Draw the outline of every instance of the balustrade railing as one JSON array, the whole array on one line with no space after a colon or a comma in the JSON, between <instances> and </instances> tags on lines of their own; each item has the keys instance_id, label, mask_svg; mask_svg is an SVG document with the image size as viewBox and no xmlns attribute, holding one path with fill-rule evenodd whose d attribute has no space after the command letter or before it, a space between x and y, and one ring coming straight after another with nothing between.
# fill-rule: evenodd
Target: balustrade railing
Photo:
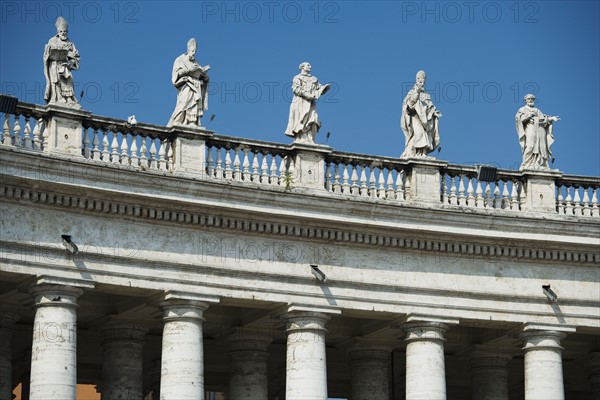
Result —
<instances>
[{"instance_id":1,"label":"balustrade railing","mask_svg":"<svg viewBox=\"0 0 600 400\"><path fill-rule=\"evenodd\" d=\"M373 198L403 201L408 200L409 186L407 176L410 171L407 163L396 159L344 152L334 152L325 157L325 189L331 193Z\"/></svg>"},{"instance_id":2,"label":"balustrade railing","mask_svg":"<svg viewBox=\"0 0 600 400\"><path fill-rule=\"evenodd\" d=\"M564 175L556 181L556 203L557 211L560 215L592 217L600 217L600 206L598 201L600 189L600 178L586 177L570 175Z\"/></svg>"},{"instance_id":3,"label":"balustrade railing","mask_svg":"<svg viewBox=\"0 0 600 400\"><path fill-rule=\"evenodd\" d=\"M129 125L127 121L103 117L93 116L83 121L82 146L82 155L87 159L123 165L127 165L144 170L156 170L171 171L173 167L173 142L172 135L166 132L165 128L146 124Z\"/></svg>"},{"instance_id":4,"label":"balustrade railing","mask_svg":"<svg viewBox=\"0 0 600 400\"><path fill-rule=\"evenodd\" d=\"M144 170L177 172L179 168L186 174L203 174L216 181L278 187L288 190L305 185L311 189L324 189L324 193L362 198L381 199L414 205L439 201L440 206L492 210L552 212L555 202L557 215L580 217L600 217L600 178L562 174L558 172L547 174L497 169L492 182L479 180L477 166L448 164L440 161L433 163L337 151L326 148L315 148L313 158L304 159L302 153L312 150L283 144L213 134L209 132L178 131L170 128L142 123L131 125L124 120L92 115L88 112L71 113L19 101L10 113L0 114L0 147L53 154L81 155L86 160ZM301 165L307 160L324 165L322 186L309 175L303 177L303 172L314 170ZM551 185L553 179L556 185L555 200L546 190L545 179ZM548 201L541 205L532 202L534 198L526 198L525 191ZM67 132L79 132L78 123L81 127L81 140ZM49 137L60 134L59 138Z\"/></svg>"},{"instance_id":5,"label":"balustrade railing","mask_svg":"<svg viewBox=\"0 0 600 400\"><path fill-rule=\"evenodd\" d=\"M31 150L40 151L47 147L48 141L48 136L46 131L47 123L46 112L38 106L31 104L19 102L14 114L4 113L1 120L2 134L0 137L1 144L8 147L13 147Z\"/></svg>"},{"instance_id":6,"label":"balustrade railing","mask_svg":"<svg viewBox=\"0 0 600 400\"><path fill-rule=\"evenodd\" d=\"M292 156L287 146L281 144L251 140L247 140L239 138L215 135L206 140L206 172L208 177L220 180L242 182L252 182L258 184L291 188L293 181L293 177L290 171Z\"/></svg>"},{"instance_id":7,"label":"balustrade railing","mask_svg":"<svg viewBox=\"0 0 600 400\"><path fill-rule=\"evenodd\" d=\"M519 171L497 170L495 180L491 182L483 182L477 179L477 170L476 166L449 165L441 170L441 196L442 204L483 209L499 209L515 211L521 210L522 204L522 191L523 183Z\"/></svg>"}]
</instances>

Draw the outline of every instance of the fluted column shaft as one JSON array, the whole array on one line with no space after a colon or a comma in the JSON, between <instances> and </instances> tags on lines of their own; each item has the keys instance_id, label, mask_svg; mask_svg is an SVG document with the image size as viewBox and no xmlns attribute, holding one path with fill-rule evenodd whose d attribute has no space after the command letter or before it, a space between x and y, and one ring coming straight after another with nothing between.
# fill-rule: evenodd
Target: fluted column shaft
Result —
<instances>
[{"instance_id":1,"label":"fluted column shaft","mask_svg":"<svg viewBox=\"0 0 600 400\"><path fill-rule=\"evenodd\" d=\"M103 352L103 376L101 388L101 400L120 400L124 398L130 400L143 400L142 382L143 354L143 338L147 331L144 327L127 323L110 323L100 329Z\"/></svg>"},{"instance_id":2,"label":"fluted column shaft","mask_svg":"<svg viewBox=\"0 0 600 400\"><path fill-rule=\"evenodd\" d=\"M0 399L12 399L12 355L11 346L13 330L13 325L19 318L18 314L12 313L1 313L0 316Z\"/></svg>"},{"instance_id":3,"label":"fluted column shaft","mask_svg":"<svg viewBox=\"0 0 600 400\"><path fill-rule=\"evenodd\" d=\"M82 289L69 286L49 284L44 284L33 287L30 291L34 298L36 310L35 314L32 347L31 375L30 386L30 400L75 400L76 396L77 366L77 358L76 354L77 344L77 298L83 293Z\"/></svg>"},{"instance_id":4,"label":"fluted column shaft","mask_svg":"<svg viewBox=\"0 0 600 400\"><path fill-rule=\"evenodd\" d=\"M203 338L202 325L204 320L203 313L208 307L208 303L199 301L171 299L160 303L163 310L163 320L164 324L162 342L161 380L160 391L161 400L204 400L204 377Z\"/></svg>"},{"instance_id":5,"label":"fluted column shaft","mask_svg":"<svg viewBox=\"0 0 600 400\"><path fill-rule=\"evenodd\" d=\"M406 400L446 400L446 390L444 344L444 335L449 327L444 323L421 321L405 323L402 327L406 335Z\"/></svg>"},{"instance_id":6,"label":"fluted column shaft","mask_svg":"<svg viewBox=\"0 0 600 400\"><path fill-rule=\"evenodd\" d=\"M520 335L524 342L525 388L525 400L545 400L549 399L558 400L564 400L564 391L562 361L562 353L561 340L566 336L565 332L541 330L529 330Z\"/></svg>"},{"instance_id":7,"label":"fluted column shaft","mask_svg":"<svg viewBox=\"0 0 600 400\"><path fill-rule=\"evenodd\" d=\"M267 349L271 341L268 335L257 332L251 330L238 328L233 331L226 339L229 347L230 372L228 400L262 400L268 398Z\"/></svg>"},{"instance_id":8,"label":"fluted column shaft","mask_svg":"<svg viewBox=\"0 0 600 400\"><path fill-rule=\"evenodd\" d=\"M286 400L327 400L327 379L325 337L327 332L325 325L329 318L326 313L303 311L293 311L286 313L283 317L286 321L287 346L286 365Z\"/></svg>"}]
</instances>

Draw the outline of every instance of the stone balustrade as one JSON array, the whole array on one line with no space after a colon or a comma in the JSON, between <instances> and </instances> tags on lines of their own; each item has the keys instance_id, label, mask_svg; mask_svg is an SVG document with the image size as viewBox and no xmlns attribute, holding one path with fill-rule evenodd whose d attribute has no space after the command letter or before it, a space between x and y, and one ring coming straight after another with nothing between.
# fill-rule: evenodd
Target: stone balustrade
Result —
<instances>
[{"instance_id":1,"label":"stone balustrade","mask_svg":"<svg viewBox=\"0 0 600 400\"><path fill-rule=\"evenodd\" d=\"M567 217L600 218L599 196L600 178L564 174L556 170L497 170L491 182L479 180L477 166L450 164L430 158L402 159L337 151L322 145L283 144L214 134L209 130L180 127L167 127L142 123L130 124L125 120L93 115L86 111L18 102L14 112L2 114L1 147L69 157L121 168L177 174L231 184L255 185L286 190L310 190L321 194L418 206L495 211L555 213Z\"/></svg>"},{"instance_id":2,"label":"stone balustrade","mask_svg":"<svg viewBox=\"0 0 600 400\"><path fill-rule=\"evenodd\" d=\"M483 209L498 209L516 211L521 210L523 179L519 171L498 170L493 181L489 182L480 181L477 177L477 170L476 166L450 165L442 169L442 180L441 185L442 203L456 206Z\"/></svg>"}]
</instances>

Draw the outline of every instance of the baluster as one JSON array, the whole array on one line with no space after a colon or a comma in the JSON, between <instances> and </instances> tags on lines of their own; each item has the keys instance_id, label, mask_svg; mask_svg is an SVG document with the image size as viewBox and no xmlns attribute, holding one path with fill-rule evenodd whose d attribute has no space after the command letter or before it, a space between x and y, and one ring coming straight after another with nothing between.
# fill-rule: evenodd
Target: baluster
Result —
<instances>
[{"instance_id":1,"label":"baluster","mask_svg":"<svg viewBox=\"0 0 600 400\"><path fill-rule=\"evenodd\" d=\"M573 199L574 207L574 215L578 216L582 215L582 208L580 194L578 185L577 185L575 186L574 187L574 195Z\"/></svg>"},{"instance_id":2,"label":"baluster","mask_svg":"<svg viewBox=\"0 0 600 400\"><path fill-rule=\"evenodd\" d=\"M215 173L216 178L221 179L223 178L223 167L222 162L223 164L222 156L222 152L220 147L216 147L216 158Z\"/></svg>"},{"instance_id":3,"label":"baluster","mask_svg":"<svg viewBox=\"0 0 600 400\"><path fill-rule=\"evenodd\" d=\"M110 133L110 129L109 129L103 132L103 139L102 143L103 145L102 156L102 160L106 162L110 162L110 153L108 149L109 147L108 137Z\"/></svg>"},{"instance_id":4,"label":"baluster","mask_svg":"<svg viewBox=\"0 0 600 400\"><path fill-rule=\"evenodd\" d=\"M467 198L465 194L465 188L464 181L466 176L462 174L459 174L458 198L458 205L463 206L467 206Z\"/></svg>"},{"instance_id":5,"label":"baluster","mask_svg":"<svg viewBox=\"0 0 600 400\"><path fill-rule=\"evenodd\" d=\"M343 164L342 163L343 170L343 174L342 193L345 194L351 194L350 190L349 177L348 168L353 168L349 165L347 166Z\"/></svg>"},{"instance_id":6,"label":"baluster","mask_svg":"<svg viewBox=\"0 0 600 400\"><path fill-rule=\"evenodd\" d=\"M598 202L598 198L597 194L598 188L596 188L592 187L592 191L591 210L591 216L596 217L600 216L600 211Z\"/></svg>"},{"instance_id":7,"label":"baluster","mask_svg":"<svg viewBox=\"0 0 600 400\"><path fill-rule=\"evenodd\" d=\"M278 176L277 175L277 165L276 160L277 156L275 153L271 153L270 175L270 184L272 185L276 185Z\"/></svg>"},{"instance_id":8,"label":"baluster","mask_svg":"<svg viewBox=\"0 0 600 400\"><path fill-rule=\"evenodd\" d=\"M589 187L583 187L583 208L582 212L583 216L591 216L590 202L589 193Z\"/></svg>"},{"instance_id":9,"label":"baluster","mask_svg":"<svg viewBox=\"0 0 600 400\"><path fill-rule=\"evenodd\" d=\"M148 167L147 148L147 137L143 136L141 136L141 141L140 158L139 163L141 168L144 169Z\"/></svg>"},{"instance_id":10,"label":"baluster","mask_svg":"<svg viewBox=\"0 0 600 400\"><path fill-rule=\"evenodd\" d=\"M41 150L41 146L42 138L41 136L43 120L44 119L40 118L36 121L33 132L33 149L36 150Z\"/></svg>"},{"instance_id":11,"label":"baluster","mask_svg":"<svg viewBox=\"0 0 600 400\"><path fill-rule=\"evenodd\" d=\"M502 193L501 205L500 208L505 209L510 209L510 204L508 186L508 182L509 181L506 180L502 181L503 186Z\"/></svg>"},{"instance_id":12,"label":"baluster","mask_svg":"<svg viewBox=\"0 0 600 400\"><path fill-rule=\"evenodd\" d=\"M570 191L571 191L571 187L569 186L565 186L566 193L565 202L565 214L568 215L573 215L573 206L572 199Z\"/></svg>"},{"instance_id":13,"label":"baluster","mask_svg":"<svg viewBox=\"0 0 600 400\"><path fill-rule=\"evenodd\" d=\"M484 207L487 208L493 208L494 204L494 200L492 195L491 182L487 182L485 183L486 187L485 192Z\"/></svg>"},{"instance_id":14,"label":"baluster","mask_svg":"<svg viewBox=\"0 0 600 400\"><path fill-rule=\"evenodd\" d=\"M123 165L129 165L130 163L129 147L128 140L128 134L124 133L123 133L120 152L121 157L119 162ZM133 135L132 133L132 137L133 139Z\"/></svg>"},{"instance_id":15,"label":"baluster","mask_svg":"<svg viewBox=\"0 0 600 400\"><path fill-rule=\"evenodd\" d=\"M113 163L117 163L121 160L119 160L119 155L118 148L119 150L118 137L118 132L114 132L113 135L111 146L112 151L111 154L111 160Z\"/></svg>"},{"instance_id":16,"label":"baluster","mask_svg":"<svg viewBox=\"0 0 600 400\"><path fill-rule=\"evenodd\" d=\"M441 192L442 204L444 204L444 205L449 203L449 196L447 186L447 182L449 175L447 174L442 174L441 179Z\"/></svg>"},{"instance_id":17,"label":"baluster","mask_svg":"<svg viewBox=\"0 0 600 400\"><path fill-rule=\"evenodd\" d=\"M456 176L452 175L450 181L450 190L449 203L453 205L458 205L458 200L456 183Z\"/></svg>"},{"instance_id":18,"label":"baluster","mask_svg":"<svg viewBox=\"0 0 600 400\"><path fill-rule=\"evenodd\" d=\"M386 198L389 199L394 199L395 197L394 183L393 174L393 169L389 168L387 170L387 178L386 185L387 183L386 194Z\"/></svg>"},{"instance_id":19,"label":"baluster","mask_svg":"<svg viewBox=\"0 0 600 400\"><path fill-rule=\"evenodd\" d=\"M360 189L359 189L361 197L367 197L368 195L368 190L366 174L366 169L364 165L362 167L361 165L360 182Z\"/></svg>"},{"instance_id":20,"label":"baluster","mask_svg":"<svg viewBox=\"0 0 600 400\"><path fill-rule=\"evenodd\" d=\"M501 209L502 207L502 200L501 193L499 187L500 181L496 182L495 183L495 187L493 193L494 198L493 203L493 207L497 209Z\"/></svg>"},{"instance_id":21,"label":"baluster","mask_svg":"<svg viewBox=\"0 0 600 400\"><path fill-rule=\"evenodd\" d=\"M229 180L233 180L233 173L232 166L231 153L230 149L226 148L225 151L226 151L225 164L225 179Z\"/></svg>"},{"instance_id":22,"label":"baluster","mask_svg":"<svg viewBox=\"0 0 600 400\"><path fill-rule=\"evenodd\" d=\"M92 143L93 147L91 156L93 160L100 160L101 158L101 154L99 148L99 137L98 130L95 126L92 129Z\"/></svg>"},{"instance_id":23,"label":"baluster","mask_svg":"<svg viewBox=\"0 0 600 400\"><path fill-rule=\"evenodd\" d=\"M206 170L209 177L213 177L215 176L215 172L213 160L213 148L215 147L207 147L207 166Z\"/></svg>"},{"instance_id":24,"label":"baluster","mask_svg":"<svg viewBox=\"0 0 600 400\"><path fill-rule=\"evenodd\" d=\"M163 171L167 170L166 150L167 150L165 146L165 142L159 139L158 160L158 169Z\"/></svg>"},{"instance_id":25,"label":"baluster","mask_svg":"<svg viewBox=\"0 0 600 400\"><path fill-rule=\"evenodd\" d=\"M263 151L262 155L261 170L260 183L264 184L268 184L269 182L268 166L267 157L267 153Z\"/></svg>"},{"instance_id":26,"label":"baluster","mask_svg":"<svg viewBox=\"0 0 600 400\"><path fill-rule=\"evenodd\" d=\"M511 210L516 211L520 210L519 191L520 181L516 180L512 180L512 185L510 199L510 208Z\"/></svg>"},{"instance_id":27,"label":"baluster","mask_svg":"<svg viewBox=\"0 0 600 400\"><path fill-rule=\"evenodd\" d=\"M41 133L42 141L42 150L48 150L49 146L49 134L48 127L46 122L42 120L41 126L42 134Z\"/></svg>"},{"instance_id":28,"label":"baluster","mask_svg":"<svg viewBox=\"0 0 600 400\"><path fill-rule=\"evenodd\" d=\"M84 158L89 159L91 155L90 143L89 134L89 128L84 128L83 133L83 146L82 153L84 157Z\"/></svg>"},{"instance_id":29,"label":"baluster","mask_svg":"<svg viewBox=\"0 0 600 400\"><path fill-rule=\"evenodd\" d=\"M253 182L258 182L259 180L260 173L259 171L258 152L254 151L252 151L253 156L252 157L253 161L252 162L252 172L251 176Z\"/></svg>"},{"instance_id":30,"label":"baluster","mask_svg":"<svg viewBox=\"0 0 600 400\"><path fill-rule=\"evenodd\" d=\"M369 193L370 197L375 198L377 194L376 180L375 175L375 167L371 165L369 168L370 169L369 178Z\"/></svg>"},{"instance_id":31,"label":"baluster","mask_svg":"<svg viewBox=\"0 0 600 400\"><path fill-rule=\"evenodd\" d=\"M562 192L563 186L558 186L557 189L557 198L556 202L557 212L561 215L565 214L564 199Z\"/></svg>"},{"instance_id":32,"label":"baluster","mask_svg":"<svg viewBox=\"0 0 600 400\"><path fill-rule=\"evenodd\" d=\"M352 183L351 188L351 194L355 195L359 195L358 176L358 165L353 165L351 164L352 171L351 178Z\"/></svg>"},{"instance_id":33,"label":"baluster","mask_svg":"<svg viewBox=\"0 0 600 400\"><path fill-rule=\"evenodd\" d=\"M133 135L132 133L131 148L130 147L131 155L131 165L135 167L139 167L139 162L140 160L138 154L138 147L137 143L138 139L138 135L134 133Z\"/></svg>"},{"instance_id":34,"label":"baluster","mask_svg":"<svg viewBox=\"0 0 600 400\"><path fill-rule=\"evenodd\" d=\"M280 187L285 185L285 179L287 175L287 160L288 160L287 156L283 156L280 161L279 170L279 174L278 178L277 183Z\"/></svg>"},{"instance_id":35,"label":"baluster","mask_svg":"<svg viewBox=\"0 0 600 400\"><path fill-rule=\"evenodd\" d=\"M481 182L478 180L476 180L476 192L475 190L476 198L475 205L478 209L484 207L484 200L482 186Z\"/></svg>"},{"instance_id":36,"label":"baluster","mask_svg":"<svg viewBox=\"0 0 600 400\"><path fill-rule=\"evenodd\" d=\"M333 192L336 193L341 193L342 189L340 181L339 164L333 163L334 169L334 173Z\"/></svg>"},{"instance_id":37,"label":"baluster","mask_svg":"<svg viewBox=\"0 0 600 400\"><path fill-rule=\"evenodd\" d=\"M326 162L325 165L325 188L327 192L332 192L332 186L331 177L332 179L331 171L332 163L330 162Z\"/></svg>"},{"instance_id":38,"label":"baluster","mask_svg":"<svg viewBox=\"0 0 600 400\"><path fill-rule=\"evenodd\" d=\"M239 154L240 150L240 148L235 148L234 151L235 156L234 159L234 171L233 176L235 181L239 181L238 182L242 180L241 173L240 165L241 165Z\"/></svg>"},{"instance_id":39,"label":"baluster","mask_svg":"<svg viewBox=\"0 0 600 400\"><path fill-rule=\"evenodd\" d=\"M24 148L28 149L32 149L31 129L30 124L30 116L25 116L24 138Z\"/></svg>"},{"instance_id":40,"label":"baluster","mask_svg":"<svg viewBox=\"0 0 600 400\"><path fill-rule=\"evenodd\" d=\"M472 178L467 175L466 177L468 182L467 191L467 206L471 207L475 207L476 206L475 201L475 195L474 197L475 192L473 187Z\"/></svg>"},{"instance_id":41,"label":"baluster","mask_svg":"<svg viewBox=\"0 0 600 400\"><path fill-rule=\"evenodd\" d=\"M396 181L396 189L395 193L396 195L396 199L400 201L404 201L405 199L405 174L404 170L400 170L397 174Z\"/></svg>"},{"instance_id":42,"label":"baluster","mask_svg":"<svg viewBox=\"0 0 600 400\"><path fill-rule=\"evenodd\" d=\"M19 115L15 115L15 122L13 127L14 137L13 136L14 141L13 145L16 147L20 147L22 143L22 139L20 134L21 130L20 122L19 119Z\"/></svg>"},{"instance_id":43,"label":"baluster","mask_svg":"<svg viewBox=\"0 0 600 400\"><path fill-rule=\"evenodd\" d=\"M151 140L149 166L150 169L156 169L158 168L157 161L157 151L156 138L155 138L151 136L150 139Z\"/></svg>"},{"instance_id":44,"label":"baluster","mask_svg":"<svg viewBox=\"0 0 600 400\"><path fill-rule=\"evenodd\" d=\"M378 185L378 197L381 198L385 198L385 185L384 172L383 168L379 168Z\"/></svg>"},{"instance_id":45,"label":"baluster","mask_svg":"<svg viewBox=\"0 0 600 400\"><path fill-rule=\"evenodd\" d=\"M3 126L3 139L2 143L5 145L9 145L11 144L10 123L10 115L11 114L5 113L5 120Z\"/></svg>"},{"instance_id":46,"label":"baluster","mask_svg":"<svg viewBox=\"0 0 600 400\"><path fill-rule=\"evenodd\" d=\"M243 150L244 154L243 169L243 181L250 181L251 178L250 171L249 153L250 149L248 148L244 148Z\"/></svg>"},{"instance_id":47,"label":"baluster","mask_svg":"<svg viewBox=\"0 0 600 400\"><path fill-rule=\"evenodd\" d=\"M173 164L173 150L171 142L167 140L165 140L165 144L167 151L167 170L172 172L174 167Z\"/></svg>"}]
</instances>

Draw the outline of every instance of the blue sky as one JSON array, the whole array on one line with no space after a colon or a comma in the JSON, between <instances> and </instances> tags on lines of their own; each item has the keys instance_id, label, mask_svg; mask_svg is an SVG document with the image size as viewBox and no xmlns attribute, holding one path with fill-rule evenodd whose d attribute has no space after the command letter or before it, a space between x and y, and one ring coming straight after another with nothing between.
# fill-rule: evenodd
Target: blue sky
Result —
<instances>
[{"instance_id":1,"label":"blue sky","mask_svg":"<svg viewBox=\"0 0 600 400\"><path fill-rule=\"evenodd\" d=\"M175 105L176 91L170 81L173 60L185 51L188 38L197 38L199 63L211 65L209 108L203 121L206 126L210 114L217 115L208 128L222 134L287 143L291 140L284 135L291 97L290 84L300 62L309 61L321 83L332 83L333 89L320 100L318 111L323 125L316 142L325 143L325 132L332 132L327 144L337 150L398 157L404 148L404 138L400 127L401 103L420 68L428 73L426 88L443 115L440 124L442 150L438 158L455 163L472 164L487 163L518 170L521 159L514 118L525 94L532 91L542 112L562 117L555 126L554 167L568 174L600 175L600 27L599 1L261 1L183 1L30 2L2 0L1 4L0 59L1 91L28 102L43 103L44 79L42 65L43 46L55 32L54 21L60 13L69 21L69 36L81 53L81 69L74 74L78 92L84 88L83 107L96 114L120 118L135 114L138 121L166 125Z\"/></svg>"}]
</instances>

